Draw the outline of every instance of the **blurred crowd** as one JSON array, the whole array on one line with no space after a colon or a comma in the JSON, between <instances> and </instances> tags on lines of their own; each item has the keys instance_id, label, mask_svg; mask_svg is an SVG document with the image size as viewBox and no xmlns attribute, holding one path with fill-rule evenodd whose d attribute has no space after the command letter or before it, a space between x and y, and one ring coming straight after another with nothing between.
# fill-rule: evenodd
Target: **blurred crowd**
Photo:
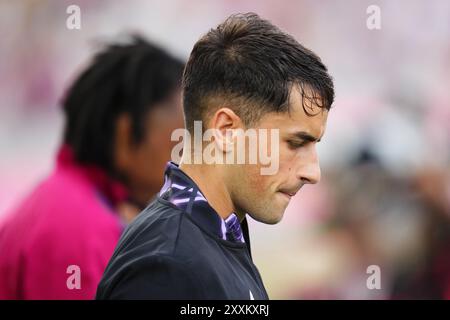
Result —
<instances>
[{"instance_id":1,"label":"blurred crowd","mask_svg":"<svg viewBox=\"0 0 450 320\"><path fill-rule=\"evenodd\" d=\"M17 210L19 203L54 169L56 156L64 141L64 116L62 102L73 81L78 77L104 42L123 41L124 35L138 32L183 62L200 35L232 13L254 11L295 36L302 44L318 53L334 78L337 95L329 117L327 130L319 148L323 179L318 185L305 187L292 201L281 223L272 227L250 221L253 256L272 299L450 299L450 2L443 0L421 1L375 1L381 11L381 30L368 30L366 9L373 1L349 1L344 4L338 1L289 0L285 1L233 1L180 0L166 1L77 1L81 11L81 30L69 30L66 26L68 1L27 0L23 1L0 1L0 29L3 35L0 50L0 177L0 223ZM176 105L168 116L161 115L155 127L161 126L159 138L152 142L156 149L169 147L157 143L179 124L180 111ZM130 220L142 203L129 196L120 208L124 225ZM372 265L380 266L381 289L367 288L367 268ZM162 177L162 168L157 165L150 167L153 175ZM152 188L147 188L149 194L141 197L151 198Z\"/></svg>"}]
</instances>

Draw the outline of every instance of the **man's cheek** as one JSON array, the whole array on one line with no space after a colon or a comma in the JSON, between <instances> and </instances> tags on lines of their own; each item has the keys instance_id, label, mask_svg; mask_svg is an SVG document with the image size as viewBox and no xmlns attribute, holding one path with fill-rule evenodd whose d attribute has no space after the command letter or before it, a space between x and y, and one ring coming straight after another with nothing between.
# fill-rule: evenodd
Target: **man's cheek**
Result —
<instances>
[{"instance_id":1,"label":"man's cheek","mask_svg":"<svg viewBox=\"0 0 450 320\"><path fill-rule=\"evenodd\" d=\"M265 188L266 179L262 174L261 176L258 166L254 165L256 166L252 166L252 169L247 171L248 176L250 184L250 186L249 186L255 193L263 191Z\"/></svg>"},{"instance_id":2,"label":"man's cheek","mask_svg":"<svg viewBox=\"0 0 450 320\"><path fill-rule=\"evenodd\" d=\"M252 188L257 198L262 199L269 197L269 193L270 193L272 189L273 191L275 186L274 185L273 176L268 176L262 175L258 173L254 175L254 179L252 183Z\"/></svg>"},{"instance_id":3,"label":"man's cheek","mask_svg":"<svg viewBox=\"0 0 450 320\"><path fill-rule=\"evenodd\" d=\"M288 155L290 156L280 157L278 172L275 176L279 178L277 179L281 179L281 177L288 177L292 174L294 173L295 157Z\"/></svg>"}]
</instances>

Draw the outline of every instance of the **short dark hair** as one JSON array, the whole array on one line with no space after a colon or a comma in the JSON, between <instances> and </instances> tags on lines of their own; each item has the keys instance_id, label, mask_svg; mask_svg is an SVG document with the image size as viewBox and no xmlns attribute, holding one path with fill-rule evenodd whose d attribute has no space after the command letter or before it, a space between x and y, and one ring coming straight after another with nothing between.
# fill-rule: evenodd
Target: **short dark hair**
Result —
<instances>
[{"instance_id":1,"label":"short dark hair","mask_svg":"<svg viewBox=\"0 0 450 320\"><path fill-rule=\"evenodd\" d=\"M145 134L144 120L147 113L156 104L169 97L177 88L181 88L181 79L184 66L183 62L171 56L167 52L153 44L149 43L140 36L133 35L128 42L109 44L95 56L92 62L78 77L68 91L63 101L63 106L66 122L65 127L64 142L70 146L73 150L76 161L81 163L98 165L110 173L114 172L112 155L113 149L115 124L119 114L128 113L131 117L134 142L139 143Z\"/></svg>"},{"instance_id":2,"label":"short dark hair","mask_svg":"<svg viewBox=\"0 0 450 320\"><path fill-rule=\"evenodd\" d=\"M289 96L293 85L299 85L304 98L312 99L315 104L329 110L334 99L334 91L333 82L326 67L318 56L300 44L291 36L285 33L268 21L253 13L233 15L201 38L194 46L183 74L183 104L187 129L192 130L194 121L206 119L220 103L229 102L231 106L239 106L234 111L241 117L247 126L257 120L266 112L281 112L289 110ZM311 89L312 95L305 95L305 85ZM308 113L303 103L304 111Z\"/></svg>"}]
</instances>

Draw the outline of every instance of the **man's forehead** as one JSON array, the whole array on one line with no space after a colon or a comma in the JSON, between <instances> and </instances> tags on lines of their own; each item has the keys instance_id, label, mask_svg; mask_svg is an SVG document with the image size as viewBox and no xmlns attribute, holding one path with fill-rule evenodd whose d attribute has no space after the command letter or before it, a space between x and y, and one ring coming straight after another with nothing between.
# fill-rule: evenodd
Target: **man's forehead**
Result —
<instances>
[{"instance_id":1,"label":"man's forehead","mask_svg":"<svg viewBox=\"0 0 450 320\"><path fill-rule=\"evenodd\" d=\"M328 112L326 109L322 110L316 115L307 115L304 111L295 109L288 112L270 113L263 117L262 121L260 123L260 128L279 129L281 134L299 138L304 140L317 141L321 139L325 131Z\"/></svg>"},{"instance_id":2,"label":"man's forehead","mask_svg":"<svg viewBox=\"0 0 450 320\"><path fill-rule=\"evenodd\" d=\"M312 137L317 138L314 140L320 140L324 133L326 126L328 112L327 108L323 108L315 103L313 103L314 99L311 99L312 91L305 91L304 95L300 93L298 86L294 86L291 91L288 110L281 112L271 112L263 115L259 122L258 128L276 128L285 133L299 136L299 133L305 133ZM321 100L315 100L320 104Z\"/></svg>"},{"instance_id":3,"label":"man's forehead","mask_svg":"<svg viewBox=\"0 0 450 320\"><path fill-rule=\"evenodd\" d=\"M303 95L297 87L294 87L291 92L290 97L289 111L285 113L286 126L290 132L299 130L307 133L320 139L325 131L328 113L328 110L318 105L321 103L320 98L313 99L313 94L310 89L306 89Z\"/></svg>"},{"instance_id":4,"label":"man's forehead","mask_svg":"<svg viewBox=\"0 0 450 320\"><path fill-rule=\"evenodd\" d=\"M327 109L323 107L323 99L315 92L308 86L302 86L294 85L291 90L289 98L289 108L291 112L299 112L303 115L308 116L315 115L323 112L327 112Z\"/></svg>"}]
</instances>

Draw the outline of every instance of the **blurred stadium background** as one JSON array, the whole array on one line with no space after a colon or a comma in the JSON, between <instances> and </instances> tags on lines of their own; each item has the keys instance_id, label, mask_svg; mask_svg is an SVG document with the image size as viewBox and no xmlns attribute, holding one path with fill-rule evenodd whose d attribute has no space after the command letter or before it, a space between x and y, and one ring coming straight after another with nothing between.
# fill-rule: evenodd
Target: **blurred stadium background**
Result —
<instances>
[{"instance_id":1,"label":"blurred stadium background","mask_svg":"<svg viewBox=\"0 0 450 320\"><path fill-rule=\"evenodd\" d=\"M52 169L56 150L60 143L63 125L59 102L68 84L95 50L97 41L116 39L130 31L139 32L185 60L198 37L232 13L253 11L270 20L291 34L321 57L334 77L337 94L325 137L319 147L323 177L320 184L306 187L291 203L282 222L275 226L263 225L251 221L253 256L272 299L341 299L450 298L450 1L299 1L210 1L206 0L132 1L104 0L50 1L38 0L0 1L0 28L1 32L0 59L0 218ZM81 7L81 30L66 29L66 7L74 3ZM381 8L381 30L370 30L366 27L367 7L374 4ZM378 265L381 269L381 290L369 290L366 286L368 265Z\"/></svg>"}]
</instances>

